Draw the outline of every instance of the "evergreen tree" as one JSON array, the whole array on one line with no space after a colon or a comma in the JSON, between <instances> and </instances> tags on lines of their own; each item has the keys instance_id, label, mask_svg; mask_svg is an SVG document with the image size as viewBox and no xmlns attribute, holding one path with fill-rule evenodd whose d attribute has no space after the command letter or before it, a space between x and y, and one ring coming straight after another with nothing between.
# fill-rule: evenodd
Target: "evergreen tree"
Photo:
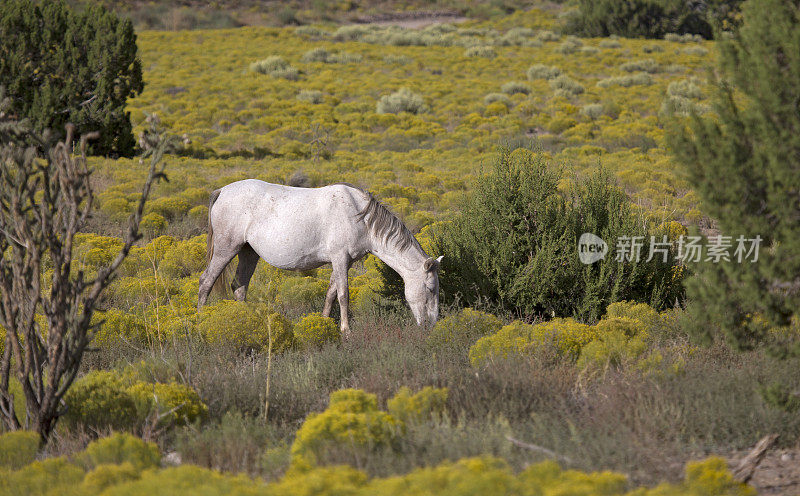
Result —
<instances>
[{"instance_id":1,"label":"evergreen tree","mask_svg":"<svg viewBox=\"0 0 800 496\"><path fill-rule=\"evenodd\" d=\"M708 336L712 330L708 324L713 321L739 347L748 348L764 341L769 328L790 326L800 313L800 4L795 0L748 0L743 6L743 24L731 39L720 41L721 78L715 80L717 93L714 117L693 116L686 126L674 121L669 143L678 159L682 162L707 214L717 221L720 232L734 240L740 235L762 238L758 262L699 263L695 275L688 283L687 292L699 331Z\"/></svg>"},{"instance_id":2,"label":"evergreen tree","mask_svg":"<svg viewBox=\"0 0 800 496\"><path fill-rule=\"evenodd\" d=\"M549 165L544 153L520 148L513 151L502 149L489 173L483 176L451 222L439 225L433 232L430 254L444 255L440 270L441 301L446 305L455 301L470 306L486 304L527 318L542 317L575 317L585 321L597 321L610 303L623 300L643 301L661 309L670 307L683 297L682 272L677 270L675 253L669 253L666 264L661 256L650 257L650 235L662 240L668 226L649 228L636 213L630 200L606 172L576 179L566 192L559 188L561 173ZM608 252L603 259L590 264L581 263L578 243L583 233L595 234L608 243ZM617 240L640 235L640 257L622 261L617 260ZM389 267L379 264L383 280L382 296L389 298L402 293L401 280Z\"/></svg>"},{"instance_id":3,"label":"evergreen tree","mask_svg":"<svg viewBox=\"0 0 800 496\"><path fill-rule=\"evenodd\" d=\"M90 146L90 153L117 156L131 156L135 145L129 113L125 112L126 99L141 93L143 86L141 64L137 56L136 37L130 20L120 19L100 5L92 4L80 12L72 10L60 0L38 3L27 0L4 0L0 5L0 85L4 85L12 102L11 113L27 118L37 133L49 129L62 134L66 123L74 123L79 134L98 130L102 137Z\"/></svg>"}]
</instances>

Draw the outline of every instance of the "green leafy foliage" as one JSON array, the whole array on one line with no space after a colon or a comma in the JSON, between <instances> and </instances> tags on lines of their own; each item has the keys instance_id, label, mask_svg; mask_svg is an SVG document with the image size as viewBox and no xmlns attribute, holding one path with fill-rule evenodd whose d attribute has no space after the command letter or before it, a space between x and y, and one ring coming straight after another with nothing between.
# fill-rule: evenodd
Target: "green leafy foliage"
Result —
<instances>
[{"instance_id":1,"label":"green leafy foliage","mask_svg":"<svg viewBox=\"0 0 800 496\"><path fill-rule=\"evenodd\" d=\"M799 166L800 138L791 130L800 126L800 116L793 110L800 95L800 59L783 55L800 51L799 16L795 3L778 0L766 2L744 2L743 7L744 24L731 40L720 40L722 78L715 80L715 115L674 122L669 144L703 201L709 215L717 221L721 233L731 238L731 259L712 263L705 261L694 264L697 275L687 282L687 294L692 302L690 309L696 318L695 333L706 338L719 332L741 348L750 348L764 342L770 327L788 327L800 307L797 275L800 271L800 226L797 222L800 184ZM740 236L747 239L761 238L757 263L751 258L740 263L734 253ZM674 91L690 91L687 86ZM752 245L749 241L744 247L748 251Z\"/></svg>"},{"instance_id":2,"label":"green leafy foliage","mask_svg":"<svg viewBox=\"0 0 800 496\"><path fill-rule=\"evenodd\" d=\"M637 219L629 200L603 173L576 183L566 195L559 190L560 174L547 164L544 154L518 149L502 151L491 171L478 186L455 220L434 231L433 252L446 255L442 263L440 282L445 302L457 295L468 305L482 300L529 315L575 316L582 320L597 320L609 302L631 299L646 302L660 309L672 304L681 294L680 275L672 265L678 262L655 257L647 262L648 247L644 246L639 260L620 262L611 253L599 262L589 265L580 262L577 251L578 238L586 231L612 242L621 236L654 236L657 229L644 227Z\"/></svg>"},{"instance_id":3,"label":"green leafy foliage","mask_svg":"<svg viewBox=\"0 0 800 496\"><path fill-rule=\"evenodd\" d=\"M13 100L13 111L21 116L27 117L36 130L50 129L61 134L67 122L75 124L79 133L100 131L100 138L90 144L90 150L97 155L132 156L135 144L129 114L125 111L126 101L142 92L144 86L140 61L137 54L136 35L129 19L121 19L97 3L74 11L61 0L39 4L22 0L3 1L0 10L0 85L4 85Z\"/></svg>"},{"instance_id":4,"label":"green leafy foliage","mask_svg":"<svg viewBox=\"0 0 800 496\"><path fill-rule=\"evenodd\" d=\"M706 38L711 38L713 34L712 23L723 20L717 17L723 15L728 16L742 0L731 2L711 2L707 9L694 9L681 0L630 0L622 2L611 0L580 0L577 14L568 19L567 30L576 34L592 37L603 37L614 35L629 37L662 38L669 33L688 33L701 35Z\"/></svg>"}]
</instances>

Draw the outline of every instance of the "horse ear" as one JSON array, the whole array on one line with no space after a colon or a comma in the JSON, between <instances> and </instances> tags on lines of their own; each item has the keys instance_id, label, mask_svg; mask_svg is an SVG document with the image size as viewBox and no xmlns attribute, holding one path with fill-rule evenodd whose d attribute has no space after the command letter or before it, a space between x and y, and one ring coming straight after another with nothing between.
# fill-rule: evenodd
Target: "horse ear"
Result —
<instances>
[{"instance_id":1,"label":"horse ear","mask_svg":"<svg viewBox=\"0 0 800 496\"><path fill-rule=\"evenodd\" d=\"M431 257L430 257L425 260L425 261L423 265L424 270L427 271L433 271L438 269L442 257L435 259Z\"/></svg>"}]
</instances>

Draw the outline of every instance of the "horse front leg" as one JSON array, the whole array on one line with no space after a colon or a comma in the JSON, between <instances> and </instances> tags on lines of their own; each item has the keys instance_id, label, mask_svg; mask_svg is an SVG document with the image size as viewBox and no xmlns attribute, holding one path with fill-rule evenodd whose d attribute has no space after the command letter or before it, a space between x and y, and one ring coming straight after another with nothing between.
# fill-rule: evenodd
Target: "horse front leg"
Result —
<instances>
[{"instance_id":1,"label":"horse front leg","mask_svg":"<svg viewBox=\"0 0 800 496\"><path fill-rule=\"evenodd\" d=\"M249 244L245 244L240 250L238 254L238 264L235 278L231 285L234 294L234 298L238 301L245 301L250 281L256 268L260 257L252 248Z\"/></svg>"},{"instance_id":2,"label":"horse front leg","mask_svg":"<svg viewBox=\"0 0 800 496\"><path fill-rule=\"evenodd\" d=\"M344 260L337 263L333 263L333 272L332 277L335 278L337 294L340 308L341 332L343 339L348 339L350 334L349 319L349 297L348 272L350 264L350 260Z\"/></svg>"},{"instance_id":3,"label":"horse front leg","mask_svg":"<svg viewBox=\"0 0 800 496\"><path fill-rule=\"evenodd\" d=\"M329 286L326 294L324 306L322 314L325 317L330 317L334 301L337 295L337 286L335 278L333 274L332 274L329 282Z\"/></svg>"}]
</instances>

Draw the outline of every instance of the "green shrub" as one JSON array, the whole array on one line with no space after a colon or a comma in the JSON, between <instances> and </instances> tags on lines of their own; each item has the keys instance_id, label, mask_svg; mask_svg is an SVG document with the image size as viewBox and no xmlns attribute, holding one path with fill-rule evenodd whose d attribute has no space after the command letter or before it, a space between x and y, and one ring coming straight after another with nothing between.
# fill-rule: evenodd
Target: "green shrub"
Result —
<instances>
[{"instance_id":1,"label":"green shrub","mask_svg":"<svg viewBox=\"0 0 800 496\"><path fill-rule=\"evenodd\" d=\"M529 86L521 82L512 81L514 82L509 82L502 85L501 91L509 95L518 94L522 94L526 95L530 93L531 90Z\"/></svg>"},{"instance_id":2,"label":"green shrub","mask_svg":"<svg viewBox=\"0 0 800 496\"><path fill-rule=\"evenodd\" d=\"M595 120L602 116L604 112L604 106L601 104L588 104L581 107L580 114L592 120Z\"/></svg>"},{"instance_id":3,"label":"green shrub","mask_svg":"<svg viewBox=\"0 0 800 496\"><path fill-rule=\"evenodd\" d=\"M41 4L24 0L7 0L0 3L0 37L3 55L0 59L0 86L5 86L12 105L10 113L28 118L34 129L41 132L48 128L58 135L64 134L66 123L75 123L78 135L99 130L99 138L88 143L90 154L133 156L135 145L129 113L125 111L127 100L141 93L144 87L141 64L137 53L136 36L130 19L119 17L98 3L74 10L65 2L46 2Z\"/></svg>"},{"instance_id":4,"label":"green shrub","mask_svg":"<svg viewBox=\"0 0 800 496\"><path fill-rule=\"evenodd\" d=\"M556 52L562 54L567 55L572 54L578 51L578 49L582 47L583 43L578 39L573 37L569 37L556 48Z\"/></svg>"},{"instance_id":5,"label":"green shrub","mask_svg":"<svg viewBox=\"0 0 800 496\"><path fill-rule=\"evenodd\" d=\"M387 401L387 411L396 419L407 424L419 423L432 419L439 419L444 415L447 400L448 388L440 388L426 387L416 393L412 394L411 390L406 387L402 387L394 396Z\"/></svg>"},{"instance_id":6,"label":"green shrub","mask_svg":"<svg viewBox=\"0 0 800 496\"><path fill-rule=\"evenodd\" d=\"M468 57L481 57L491 59L495 58L497 55L496 51L492 47L488 46L475 46L465 49L464 55Z\"/></svg>"},{"instance_id":7,"label":"green shrub","mask_svg":"<svg viewBox=\"0 0 800 496\"><path fill-rule=\"evenodd\" d=\"M421 95L412 92L407 88L401 88L401 89L389 95L382 96L377 105L376 112L379 114L408 112L414 114L426 112L427 108Z\"/></svg>"},{"instance_id":8,"label":"green shrub","mask_svg":"<svg viewBox=\"0 0 800 496\"><path fill-rule=\"evenodd\" d=\"M650 75L642 72L637 74L625 76L613 77L608 78L598 81L597 86L601 88L608 88L614 86L628 87L638 85L648 85L652 84L652 79Z\"/></svg>"},{"instance_id":9,"label":"green shrub","mask_svg":"<svg viewBox=\"0 0 800 496\"><path fill-rule=\"evenodd\" d=\"M660 72L661 68L659 63L652 59L643 59L639 60L627 62L620 65L620 69L627 72L639 72L656 73Z\"/></svg>"},{"instance_id":10,"label":"green shrub","mask_svg":"<svg viewBox=\"0 0 800 496\"><path fill-rule=\"evenodd\" d=\"M13 470L17 470L33 462L39 450L39 444L41 439L37 432L30 431L13 431L0 434L0 467Z\"/></svg>"},{"instance_id":11,"label":"green shrub","mask_svg":"<svg viewBox=\"0 0 800 496\"><path fill-rule=\"evenodd\" d=\"M671 0L630 0L622 2L615 0L580 0L577 14L569 18L566 27L566 31L586 37L607 37L612 34L630 38L661 38L667 33L675 32L684 33L695 33L710 39L714 31L708 19L721 16L731 10L735 10L739 0L729 7L726 2L715 3L706 14L706 9L688 9L684 2Z\"/></svg>"},{"instance_id":12,"label":"green shrub","mask_svg":"<svg viewBox=\"0 0 800 496\"><path fill-rule=\"evenodd\" d=\"M554 42L560 40L560 36L552 31L547 30L543 30L538 33L537 37L540 41L547 42Z\"/></svg>"},{"instance_id":13,"label":"green shrub","mask_svg":"<svg viewBox=\"0 0 800 496\"><path fill-rule=\"evenodd\" d=\"M427 339L428 344L435 346L451 346L461 344L470 344L482 337L498 331L502 326L502 322L494 315L474 310L470 308L464 308L457 313L440 320L436 323Z\"/></svg>"},{"instance_id":14,"label":"green shrub","mask_svg":"<svg viewBox=\"0 0 800 496\"><path fill-rule=\"evenodd\" d=\"M581 94L586 90L582 85L566 75L562 75L549 80L549 85L551 89L555 90L556 94L571 97Z\"/></svg>"},{"instance_id":15,"label":"green shrub","mask_svg":"<svg viewBox=\"0 0 800 496\"><path fill-rule=\"evenodd\" d=\"M607 48L614 49L621 48L622 44L618 41L615 39L604 39L599 42L599 46L602 48Z\"/></svg>"},{"instance_id":16,"label":"green shrub","mask_svg":"<svg viewBox=\"0 0 800 496\"><path fill-rule=\"evenodd\" d=\"M553 66L548 66L541 64L537 64L530 67L527 71L527 78L530 80L542 79L549 80L554 79L562 75L562 72L560 68Z\"/></svg>"},{"instance_id":17,"label":"green shrub","mask_svg":"<svg viewBox=\"0 0 800 496\"><path fill-rule=\"evenodd\" d=\"M283 78L291 80L295 80L299 78L299 71L288 63L283 57L277 55L273 55L261 60L250 64L250 70L261 74L269 75L276 78Z\"/></svg>"},{"instance_id":18,"label":"green shrub","mask_svg":"<svg viewBox=\"0 0 800 496\"><path fill-rule=\"evenodd\" d=\"M353 41L358 39L368 32L368 27L361 25L346 25L338 28L333 34L333 38L338 41Z\"/></svg>"},{"instance_id":19,"label":"green shrub","mask_svg":"<svg viewBox=\"0 0 800 496\"><path fill-rule=\"evenodd\" d=\"M304 62L327 62L330 52L323 47L317 47L305 52L301 60Z\"/></svg>"},{"instance_id":20,"label":"green shrub","mask_svg":"<svg viewBox=\"0 0 800 496\"><path fill-rule=\"evenodd\" d=\"M301 90L296 97L298 100L314 104L322 103L323 99L323 95L321 91L317 90Z\"/></svg>"},{"instance_id":21,"label":"green shrub","mask_svg":"<svg viewBox=\"0 0 800 496\"><path fill-rule=\"evenodd\" d=\"M64 418L67 423L74 425L80 424L90 429L101 430L109 428L119 430L128 429L139 424L140 420L134 400L127 391L128 385L115 372L94 370L76 380L67 392L64 398L67 408Z\"/></svg>"},{"instance_id":22,"label":"green shrub","mask_svg":"<svg viewBox=\"0 0 800 496\"><path fill-rule=\"evenodd\" d=\"M514 151L502 150L489 174L483 177L451 223L443 224L432 231L431 252L445 254L440 269L440 289L443 303L458 297L463 304L472 305L482 300L532 317L537 315L574 316L584 321L596 321L611 302L625 300L649 302L658 310L673 305L676 299L682 298L681 272L673 269L674 255L665 264L659 256L647 262L649 247L643 245L640 260L618 262L612 254L589 265L581 263L577 251L578 240L584 232L592 233L606 240L614 240L622 236L647 236L656 230L640 223L626 194L614 185L604 173L577 180L565 191L559 191L560 174L549 166L545 154L519 149Z\"/></svg>"},{"instance_id":23,"label":"green shrub","mask_svg":"<svg viewBox=\"0 0 800 496\"><path fill-rule=\"evenodd\" d=\"M490 105L494 103L500 103L507 107L511 107L512 103L508 96L503 93L490 93L485 96L483 101L485 105Z\"/></svg>"},{"instance_id":24,"label":"green shrub","mask_svg":"<svg viewBox=\"0 0 800 496\"><path fill-rule=\"evenodd\" d=\"M90 468L95 468L102 465L109 464L119 465L125 463L130 463L137 472L158 467L161 459L161 455L156 444L147 442L131 435L118 433L89 443L85 450L79 458Z\"/></svg>"},{"instance_id":25,"label":"green shrub","mask_svg":"<svg viewBox=\"0 0 800 496\"><path fill-rule=\"evenodd\" d=\"M674 81L669 84L667 89L667 93L669 96L696 99L703 99L703 94L698 84L696 79L695 78L678 81Z\"/></svg>"},{"instance_id":26,"label":"green shrub","mask_svg":"<svg viewBox=\"0 0 800 496\"><path fill-rule=\"evenodd\" d=\"M709 53L707 49L701 46L693 46L684 48L683 52L688 55L699 56L704 56Z\"/></svg>"},{"instance_id":27,"label":"green shrub","mask_svg":"<svg viewBox=\"0 0 800 496\"><path fill-rule=\"evenodd\" d=\"M339 341L341 337L339 327L334 319L322 316L319 312L305 315L299 322L294 325L294 338L297 345L303 349L309 349L320 346L326 343Z\"/></svg>"}]
</instances>

